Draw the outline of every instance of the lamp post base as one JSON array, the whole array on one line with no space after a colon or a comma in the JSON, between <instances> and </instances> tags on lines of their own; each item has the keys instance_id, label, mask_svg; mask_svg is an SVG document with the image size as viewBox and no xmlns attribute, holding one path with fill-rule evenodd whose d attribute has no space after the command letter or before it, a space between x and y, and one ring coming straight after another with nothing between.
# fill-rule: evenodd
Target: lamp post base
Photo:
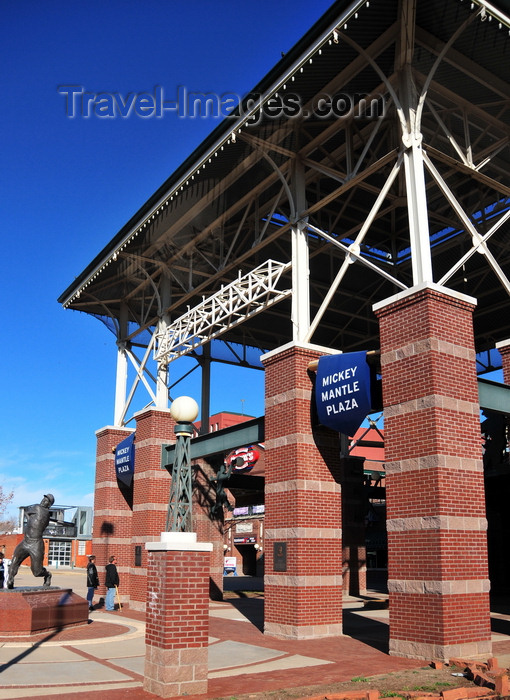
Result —
<instances>
[{"instance_id":1,"label":"lamp post base","mask_svg":"<svg viewBox=\"0 0 510 700\"><path fill-rule=\"evenodd\" d=\"M200 543L196 541L196 533L182 532L163 532L159 542L147 543L148 559L146 630L146 648L144 689L161 697L171 697L206 693L208 668L209 592L210 564L212 543Z\"/></svg>"}]
</instances>

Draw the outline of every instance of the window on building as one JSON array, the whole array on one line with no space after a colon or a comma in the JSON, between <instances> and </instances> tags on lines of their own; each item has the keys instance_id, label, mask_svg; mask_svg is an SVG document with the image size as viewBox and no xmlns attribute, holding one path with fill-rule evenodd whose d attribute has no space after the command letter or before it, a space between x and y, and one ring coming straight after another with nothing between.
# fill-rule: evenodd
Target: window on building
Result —
<instances>
[{"instance_id":1,"label":"window on building","mask_svg":"<svg viewBox=\"0 0 510 700\"><path fill-rule=\"evenodd\" d=\"M86 533L87 519L87 512L85 511L80 511L79 518L79 534L82 535Z\"/></svg>"},{"instance_id":2,"label":"window on building","mask_svg":"<svg viewBox=\"0 0 510 700\"><path fill-rule=\"evenodd\" d=\"M71 541L55 540L49 540L49 548L48 559L50 565L60 565L69 566L71 562Z\"/></svg>"}]
</instances>

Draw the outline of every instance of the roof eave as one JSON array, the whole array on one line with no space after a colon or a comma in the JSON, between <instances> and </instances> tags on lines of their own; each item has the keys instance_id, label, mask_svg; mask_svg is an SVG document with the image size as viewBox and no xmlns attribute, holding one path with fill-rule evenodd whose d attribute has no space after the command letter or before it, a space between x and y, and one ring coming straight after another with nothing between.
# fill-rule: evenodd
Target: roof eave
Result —
<instances>
[{"instance_id":1,"label":"roof eave","mask_svg":"<svg viewBox=\"0 0 510 700\"><path fill-rule=\"evenodd\" d=\"M57 299L60 304L67 306L73 298L93 276L97 275L122 245L143 225L174 191L178 190L181 186L200 166L204 162L226 142L232 134L242 126L251 112L242 108L231 116L224 119L211 133L169 177L129 220L91 262ZM344 22L354 13L365 4L368 0L338 0L326 12L281 59L248 94L262 94L265 99L278 90L281 84L297 69L309 53L314 51L340 23Z\"/></svg>"}]
</instances>

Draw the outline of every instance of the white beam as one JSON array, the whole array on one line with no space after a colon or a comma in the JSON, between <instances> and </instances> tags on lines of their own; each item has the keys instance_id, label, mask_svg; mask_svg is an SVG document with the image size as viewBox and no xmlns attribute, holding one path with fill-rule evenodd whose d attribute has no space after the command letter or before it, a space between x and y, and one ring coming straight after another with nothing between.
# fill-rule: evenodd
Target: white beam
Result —
<instances>
[{"instance_id":1,"label":"white beam","mask_svg":"<svg viewBox=\"0 0 510 700\"><path fill-rule=\"evenodd\" d=\"M114 409L114 426L121 426L123 418L127 391L128 369L128 364L125 339L128 334L128 318L126 304L121 305L118 331L117 346L117 356L116 379Z\"/></svg>"},{"instance_id":2,"label":"white beam","mask_svg":"<svg viewBox=\"0 0 510 700\"><path fill-rule=\"evenodd\" d=\"M128 369L128 364L125 344L119 341L117 344L117 356L116 379L115 393L114 416L114 426L122 426L122 417L124 412L124 408L126 400Z\"/></svg>"},{"instance_id":3,"label":"white beam","mask_svg":"<svg viewBox=\"0 0 510 700\"><path fill-rule=\"evenodd\" d=\"M267 308L291 295L291 290L278 290L277 285L284 271L290 269L290 264L269 260L243 276L239 273L238 279L223 287L219 291L207 298L174 321L167 327L164 333L156 336L154 356L157 361L165 359L169 362L188 353L212 339L217 337Z\"/></svg>"},{"instance_id":4,"label":"white beam","mask_svg":"<svg viewBox=\"0 0 510 700\"><path fill-rule=\"evenodd\" d=\"M291 231L292 251L292 316L293 342L302 342L309 330L310 320L309 260L308 237L306 229L306 222L299 220L293 224ZM304 168L300 162L295 162L293 176L294 209L298 218L306 207Z\"/></svg>"},{"instance_id":5,"label":"white beam","mask_svg":"<svg viewBox=\"0 0 510 700\"><path fill-rule=\"evenodd\" d=\"M463 255L438 282L439 285L443 286L465 263L475 252L479 251L479 242L473 243L472 248ZM481 242L485 244L488 239L510 218L510 210L508 210L490 229L487 233L483 235Z\"/></svg>"},{"instance_id":6,"label":"white beam","mask_svg":"<svg viewBox=\"0 0 510 700\"><path fill-rule=\"evenodd\" d=\"M427 155L424 153L424 160L430 173L441 191L448 201L466 229L472 237L473 245L479 252L483 254L497 277L508 294L510 295L510 281L503 271L486 244L486 240L479 232L473 224L471 220Z\"/></svg>"},{"instance_id":7,"label":"white beam","mask_svg":"<svg viewBox=\"0 0 510 700\"><path fill-rule=\"evenodd\" d=\"M419 125L419 119L417 114L418 102L416 90L413 80L410 66L406 65L401 74L401 95L406 124L402 134L402 139L404 147L404 161L411 254L413 282L414 286L433 281L426 191L422 147L422 136Z\"/></svg>"},{"instance_id":8,"label":"white beam","mask_svg":"<svg viewBox=\"0 0 510 700\"><path fill-rule=\"evenodd\" d=\"M156 394L155 406L159 409L167 409L169 404L168 395L168 364L164 358L157 363ZM164 334L169 324L169 316L163 311L170 306L171 300L171 287L169 278L164 274L161 279L160 292L160 317L158 323L157 333Z\"/></svg>"},{"instance_id":9,"label":"white beam","mask_svg":"<svg viewBox=\"0 0 510 700\"><path fill-rule=\"evenodd\" d=\"M309 343L325 312L332 300L350 264L356 260L366 261L360 256L360 245L363 241L366 234L370 228L400 169L402 162L402 155L400 155L391 172L385 184L376 199L367 217L354 242L350 246L343 262L335 278L310 326L308 333L304 338L305 342ZM309 224L309 229L326 239L326 236L324 232ZM374 265L375 269L382 274L379 268ZM390 276L392 281L395 279ZM404 289L406 285L402 285Z\"/></svg>"}]
</instances>

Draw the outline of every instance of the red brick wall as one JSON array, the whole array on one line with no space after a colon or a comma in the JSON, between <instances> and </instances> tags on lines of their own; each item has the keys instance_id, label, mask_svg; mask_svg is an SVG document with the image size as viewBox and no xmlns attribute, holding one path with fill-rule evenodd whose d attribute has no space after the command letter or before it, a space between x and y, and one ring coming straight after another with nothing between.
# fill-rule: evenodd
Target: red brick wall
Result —
<instances>
[{"instance_id":1,"label":"red brick wall","mask_svg":"<svg viewBox=\"0 0 510 700\"><path fill-rule=\"evenodd\" d=\"M390 653L418 658L447 658L491 652L484 488L472 318L473 307L465 297L454 296L435 289L422 289L376 309L380 324L382 380L385 417L386 493L388 540L388 586L390 594Z\"/></svg>"},{"instance_id":2,"label":"red brick wall","mask_svg":"<svg viewBox=\"0 0 510 700\"><path fill-rule=\"evenodd\" d=\"M118 566L120 581L120 589L124 600L129 600L128 570L127 565L129 557L131 538L131 522L132 510L129 498L129 489L121 490L117 481L114 462L114 447L134 431L124 428L106 427L97 431L96 473L94 503L93 539L92 552L96 557L96 564L101 585L97 590L97 595L104 596L106 592L104 585L105 569L109 556L115 554L118 558Z\"/></svg>"},{"instance_id":3,"label":"red brick wall","mask_svg":"<svg viewBox=\"0 0 510 700\"><path fill-rule=\"evenodd\" d=\"M209 586L210 552L170 551L150 551L148 555L147 589L149 602L147 607L146 630L146 644L164 649L188 648L192 639L192 646L203 647L208 646Z\"/></svg>"},{"instance_id":4,"label":"red brick wall","mask_svg":"<svg viewBox=\"0 0 510 700\"><path fill-rule=\"evenodd\" d=\"M92 541L88 539L85 543L85 554L78 554L79 548L79 540L72 540L72 549L71 560L76 568L86 568L88 561L88 555L92 554Z\"/></svg>"},{"instance_id":5,"label":"red brick wall","mask_svg":"<svg viewBox=\"0 0 510 700\"><path fill-rule=\"evenodd\" d=\"M342 606L342 575L341 501L338 434L325 429L312 428L310 416L312 377L307 371L308 363L320 356L316 350L289 345L264 357L266 389L265 434L266 457L265 488L265 633L284 638L308 638L341 634ZM275 542L285 542L287 547L287 571L274 571L273 556Z\"/></svg>"},{"instance_id":6,"label":"red brick wall","mask_svg":"<svg viewBox=\"0 0 510 700\"><path fill-rule=\"evenodd\" d=\"M173 430L175 423L168 411L149 409L136 415L136 455L133 497L132 538L129 554L130 578L130 607L139 610L145 610L146 598L146 580L147 568L145 542L159 540L161 532L165 531L171 480L167 469L161 469L161 444L175 442L175 436ZM134 567L134 549L136 545L142 546L142 567Z\"/></svg>"},{"instance_id":7,"label":"red brick wall","mask_svg":"<svg viewBox=\"0 0 510 700\"><path fill-rule=\"evenodd\" d=\"M148 551L146 637L146 655L144 689L162 697L177 697L207 692L209 611L209 585L210 551L178 551Z\"/></svg>"},{"instance_id":8,"label":"red brick wall","mask_svg":"<svg viewBox=\"0 0 510 700\"><path fill-rule=\"evenodd\" d=\"M7 535L0 535L0 549L4 554L6 559L11 559L15 548L19 542L23 540L23 534L11 534ZM47 555L47 546L45 549ZM44 557L47 559L47 556Z\"/></svg>"}]
</instances>

